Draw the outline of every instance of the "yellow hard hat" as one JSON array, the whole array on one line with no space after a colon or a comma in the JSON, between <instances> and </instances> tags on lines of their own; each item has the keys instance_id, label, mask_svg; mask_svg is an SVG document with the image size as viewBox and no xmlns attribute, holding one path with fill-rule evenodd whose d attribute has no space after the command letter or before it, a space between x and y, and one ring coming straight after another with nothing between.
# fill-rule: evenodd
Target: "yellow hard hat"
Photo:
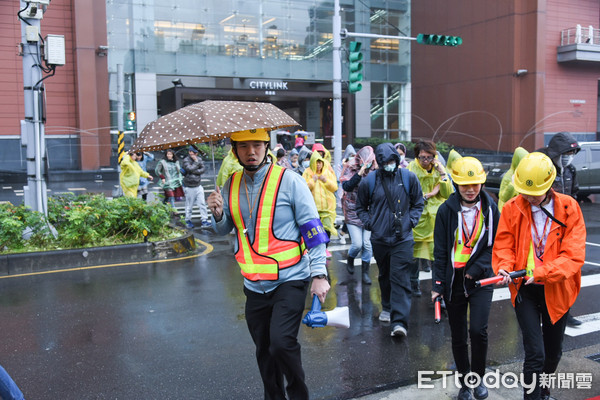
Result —
<instances>
[{"instance_id":1,"label":"yellow hard hat","mask_svg":"<svg viewBox=\"0 0 600 400\"><path fill-rule=\"evenodd\" d=\"M452 165L450 172L453 181L458 185L483 184L486 180L486 174L480 161L473 157L462 157L462 158L455 160Z\"/></svg>"},{"instance_id":2,"label":"yellow hard hat","mask_svg":"<svg viewBox=\"0 0 600 400\"><path fill-rule=\"evenodd\" d=\"M254 129L242 131L235 132L231 135L230 140L238 142L241 141L270 141L270 137L268 131L262 127L258 129Z\"/></svg>"},{"instance_id":3,"label":"yellow hard hat","mask_svg":"<svg viewBox=\"0 0 600 400\"><path fill-rule=\"evenodd\" d=\"M525 156L520 162L513 176L513 183L516 191L522 194L533 196L540 196L545 194L551 187L556 177L556 169L551 160L547 155L539 152L532 152Z\"/></svg>"}]
</instances>

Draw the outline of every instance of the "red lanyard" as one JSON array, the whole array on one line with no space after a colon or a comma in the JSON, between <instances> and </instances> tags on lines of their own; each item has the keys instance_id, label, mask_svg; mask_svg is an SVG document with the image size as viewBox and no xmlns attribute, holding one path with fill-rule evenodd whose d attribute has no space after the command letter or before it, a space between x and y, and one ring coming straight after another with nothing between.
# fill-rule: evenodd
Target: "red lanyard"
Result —
<instances>
[{"instance_id":1,"label":"red lanyard","mask_svg":"<svg viewBox=\"0 0 600 400\"><path fill-rule=\"evenodd\" d=\"M463 237L466 247L471 247L471 242L477 231L479 227L479 217L480 211L478 207L474 218L472 230L470 232L466 222L466 220L462 212L461 213L463 228Z\"/></svg>"},{"instance_id":2,"label":"red lanyard","mask_svg":"<svg viewBox=\"0 0 600 400\"><path fill-rule=\"evenodd\" d=\"M533 239L536 254L538 258L542 259L544 252L544 246L543 242L548 224L549 218L546 216L543 229L540 236L537 230L537 225L534 220L532 221L534 230Z\"/></svg>"}]
</instances>

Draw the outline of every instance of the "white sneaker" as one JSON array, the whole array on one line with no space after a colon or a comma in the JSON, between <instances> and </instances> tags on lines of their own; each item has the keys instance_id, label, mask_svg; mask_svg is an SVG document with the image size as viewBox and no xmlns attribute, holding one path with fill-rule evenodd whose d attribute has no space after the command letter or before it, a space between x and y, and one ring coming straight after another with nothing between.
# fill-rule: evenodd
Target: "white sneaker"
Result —
<instances>
[{"instance_id":1,"label":"white sneaker","mask_svg":"<svg viewBox=\"0 0 600 400\"><path fill-rule=\"evenodd\" d=\"M344 235L342 234L340 234L340 237L339 242L341 245L345 245L346 244L346 240Z\"/></svg>"},{"instance_id":2,"label":"white sneaker","mask_svg":"<svg viewBox=\"0 0 600 400\"><path fill-rule=\"evenodd\" d=\"M382 311L379 316L379 321L384 322L390 322L391 320L390 316L390 312L386 311Z\"/></svg>"},{"instance_id":3,"label":"white sneaker","mask_svg":"<svg viewBox=\"0 0 600 400\"><path fill-rule=\"evenodd\" d=\"M407 330L401 325L395 325L392 330L391 332L391 336L394 337L406 337L407 335Z\"/></svg>"}]
</instances>

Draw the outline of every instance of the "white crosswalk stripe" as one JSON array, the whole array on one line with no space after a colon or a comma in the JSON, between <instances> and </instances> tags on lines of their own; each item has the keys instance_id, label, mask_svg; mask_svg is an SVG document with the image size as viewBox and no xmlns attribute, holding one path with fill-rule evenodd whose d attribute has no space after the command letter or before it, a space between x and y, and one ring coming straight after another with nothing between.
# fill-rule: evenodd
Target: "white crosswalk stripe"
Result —
<instances>
[{"instance_id":1,"label":"white crosswalk stripe","mask_svg":"<svg viewBox=\"0 0 600 400\"><path fill-rule=\"evenodd\" d=\"M566 327L565 334L572 337L578 336L589 333L595 332L600 330L600 312L591 314L576 316L577 319L583 323L576 327Z\"/></svg>"}]
</instances>

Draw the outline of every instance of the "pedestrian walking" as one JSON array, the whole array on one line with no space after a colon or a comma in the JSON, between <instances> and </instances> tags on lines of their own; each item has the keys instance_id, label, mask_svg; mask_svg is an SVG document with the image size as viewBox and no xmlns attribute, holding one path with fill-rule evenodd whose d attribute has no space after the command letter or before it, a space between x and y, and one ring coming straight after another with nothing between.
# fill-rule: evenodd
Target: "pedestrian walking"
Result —
<instances>
[{"instance_id":1,"label":"pedestrian walking","mask_svg":"<svg viewBox=\"0 0 600 400\"><path fill-rule=\"evenodd\" d=\"M586 227L578 203L570 196L556 192L551 187L556 176L556 169L549 157L538 151L525 156L516 169L514 176L514 187L520 195L508 201L502 210L494 245L492 263L495 273L505 276L501 284L509 284L512 302L522 334L525 357L523 366L524 386L536 386L529 394L524 387L524 399L550 399L549 387L541 387L540 374L551 374L555 372L562 354L562 346L568 311L575 301L581 287L581 268L585 260ZM524 269L528 275L511 283L508 273Z\"/></svg>"},{"instance_id":2,"label":"pedestrian walking","mask_svg":"<svg viewBox=\"0 0 600 400\"><path fill-rule=\"evenodd\" d=\"M303 176L313 197L323 226L329 237L334 236L338 236L335 226L336 214L336 203L335 192L338 188L336 176L334 174L328 161L324 159L318 151L314 151L311 156L310 167L304 171ZM332 256L327 250L326 252L328 257Z\"/></svg>"},{"instance_id":3,"label":"pedestrian walking","mask_svg":"<svg viewBox=\"0 0 600 400\"><path fill-rule=\"evenodd\" d=\"M306 146L302 146L299 152L298 160L299 164L298 171L297 171L301 176L305 170L310 167L310 159L312 155L312 152Z\"/></svg>"},{"instance_id":4,"label":"pedestrian walking","mask_svg":"<svg viewBox=\"0 0 600 400\"><path fill-rule=\"evenodd\" d=\"M406 147L403 143L399 142L394 145L394 146L400 157L399 168L404 168L408 167L408 162L406 159L406 155L407 151Z\"/></svg>"},{"instance_id":5,"label":"pedestrian walking","mask_svg":"<svg viewBox=\"0 0 600 400\"><path fill-rule=\"evenodd\" d=\"M351 276L354 272L354 260L360 253L361 257L362 279L363 284L372 284L369 272L372 255L373 255L371 243L371 231L364 229L363 223L358 216L356 210L356 206L359 186L362 179L377 168L377 164L375 158L375 152L371 146L365 146L358 151L355 159L347 161L341 174L340 179L344 191L342 197L342 208L344 215L344 220L351 239L351 245L347 254L347 271Z\"/></svg>"},{"instance_id":6,"label":"pedestrian walking","mask_svg":"<svg viewBox=\"0 0 600 400\"><path fill-rule=\"evenodd\" d=\"M215 231L221 235L227 234L235 227L237 237L235 256L244 277L244 292L246 296L245 317L251 335L256 347L256 356L264 387L264 399L308 399L309 395L301 360L301 347L297 339L309 284L311 296L316 294L323 303L330 288L327 276L325 250L325 244L328 240L312 197L302 177L279 166L267 163L268 133L263 130L235 132L231 137L233 150L245 171L235 173L226 183L222 195L218 187L208 198L208 204L212 212Z\"/></svg>"},{"instance_id":7,"label":"pedestrian walking","mask_svg":"<svg viewBox=\"0 0 600 400\"><path fill-rule=\"evenodd\" d=\"M289 169L293 170L293 171L298 173L300 167L299 158L299 154L298 152L295 148L290 151L288 155L289 161Z\"/></svg>"},{"instance_id":8,"label":"pedestrian walking","mask_svg":"<svg viewBox=\"0 0 600 400\"><path fill-rule=\"evenodd\" d=\"M430 265L433 258L433 252L434 246L433 233L436 215L438 208L449 196L453 191L452 183L448 178L445 166L438 160L436 145L431 141L420 141L415 146L415 159L409 163L408 169L416 175L420 183L424 199L424 209L418 224L413 230L415 244L414 249L414 261L411 272L411 285L414 296L422 296L419 280L419 270L430 271Z\"/></svg>"},{"instance_id":9,"label":"pedestrian walking","mask_svg":"<svg viewBox=\"0 0 600 400\"><path fill-rule=\"evenodd\" d=\"M227 156L223 160L217 176L216 183L221 189L229 178L233 173L244 170L233 153L231 149L227 152Z\"/></svg>"},{"instance_id":10,"label":"pedestrian walking","mask_svg":"<svg viewBox=\"0 0 600 400\"><path fill-rule=\"evenodd\" d=\"M529 153L527 150L521 147L517 147L514 152L511 162L511 167L503 174L499 190L498 199L498 207L500 211L501 211L505 203L509 200L518 195L514 187L513 183L513 179L514 172L522 159Z\"/></svg>"},{"instance_id":11,"label":"pedestrian walking","mask_svg":"<svg viewBox=\"0 0 600 400\"><path fill-rule=\"evenodd\" d=\"M121 171L119 175L120 184L123 191L123 195L127 197L137 198L140 181L140 177L144 177L152 181L153 177L147 172L142 170L137 162L137 153L130 151L124 155L120 164Z\"/></svg>"},{"instance_id":12,"label":"pedestrian walking","mask_svg":"<svg viewBox=\"0 0 600 400\"><path fill-rule=\"evenodd\" d=\"M471 157L464 157L453 161L450 173L457 190L439 207L435 220L434 239L435 243L432 273L432 302L441 296L445 301L451 333L453 354L461 385L457 400L472 400L471 390L464 377L471 372L475 374L481 379L480 384L474 388L473 395L477 400L488 398L488 391L482 380L485 374L488 343L487 327L492 300L493 290L491 286L475 287L475 281L493 276L491 262L493 242L499 218L499 213L495 202L482 188L486 180L486 173L478 159ZM471 357L469 360L469 337L471 346Z\"/></svg>"},{"instance_id":13,"label":"pedestrian walking","mask_svg":"<svg viewBox=\"0 0 600 400\"><path fill-rule=\"evenodd\" d=\"M191 145L188 149L188 156L183 160L182 167L185 172L183 180L185 197L185 219L187 228L192 229L195 225L191 222L193 206L197 205L200 211L201 221L201 227L207 227L212 226L208 220L208 213L204 194L204 190L201 184L201 177L205 171L205 167L201 158L198 154L198 149Z\"/></svg>"},{"instance_id":14,"label":"pedestrian walking","mask_svg":"<svg viewBox=\"0 0 600 400\"><path fill-rule=\"evenodd\" d=\"M140 166L143 171L147 173L147 163L154 160L154 154L147 152L137 152L137 162ZM140 176L140 182L138 188L138 195L145 201L147 201L149 182L147 178Z\"/></svg>"},{"instance_id":15,"label":"pedestrian walking","mask_svg":"<svg viewBox=\"0 0 600 400\"><path fill-rule=\"evenodd\" d=\"M576 139L568 132L559 132L550 139L548 146L540 150L540 152L549 156L553 163L557 171L557 175L552 186L553 190L570 196L577 200L577 195L579 188L576 171L576 168L571 164L574 157L581 149ZM567 316L567 325L573 327L581 325L582 322L568 313Z\"/></svg>"},{"instance_id":16,"label":"pedestrian walking","mask_svg":"<svg viewBox=\"0 0 600 400\"><path fill-rule=\"evenodd\" d=\"M412 229L416 226L423 210L423 196L417 177L410 170L398 168L400 157L391 143L384 143L377 146L375 153L379 169L368 174L361 182L359 186L356 207L357 214L362 222L364 229L371 231L371 244L379 272L379 283L381 291L382 311L379 316L379 321L392 323L391 336L406 336L411 305L410 271L414 244Z\"/></svg>"},{"instance_id":17,"label":"pedestrian walking","mask_svg":"<svg viewBox=\"0 0 600 400\"><path fill-rule=\"evenodd\" d=\"M165 204L169 203L174 209L175 205L175 201L184 197L184 192L182 187L183 181L183 177L181 173L181 168L175 152L173 149L166 149L164 158L156 164L155 171L156 175L160 178L159 186L163 189L164 193L163 203Z\"/></svg>"}]
</instances>

